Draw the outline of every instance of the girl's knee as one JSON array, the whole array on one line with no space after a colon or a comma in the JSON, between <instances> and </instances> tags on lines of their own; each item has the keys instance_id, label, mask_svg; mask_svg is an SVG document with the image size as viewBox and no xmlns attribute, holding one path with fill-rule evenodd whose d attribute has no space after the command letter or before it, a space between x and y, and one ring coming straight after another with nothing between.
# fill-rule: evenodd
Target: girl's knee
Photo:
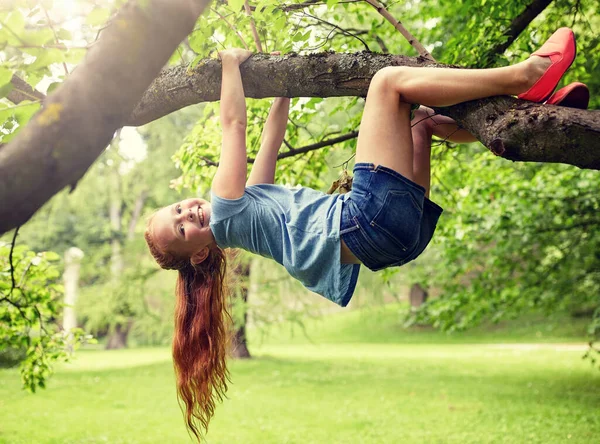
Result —
<instances>
[{"instance_id":1,"label":"girl's knee","mask_svg":"<svg viewBox=\"0 0 600 444\"><path fill-rule=\"evenodd\" d=\"M406 80L410 74L410 67L400 67L388 66L379 70L373 77L371 81L370 88L388 91L392 90L400 94L402 85Z\"/></svg>"}]
</instances>

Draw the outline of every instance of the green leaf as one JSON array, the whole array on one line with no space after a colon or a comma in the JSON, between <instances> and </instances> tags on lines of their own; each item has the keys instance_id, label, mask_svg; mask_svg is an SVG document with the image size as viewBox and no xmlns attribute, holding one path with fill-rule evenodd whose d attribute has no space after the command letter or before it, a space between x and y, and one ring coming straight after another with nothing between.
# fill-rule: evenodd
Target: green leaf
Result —
<instances>
[{"instance_id":1,"label":"green leaf","mask_svg":"<svg viewBox=\"0 0 600 444\"><path fill-rule=\"evenodd\" d=\"M197 55L190 64L188 68L190 70L196 67L200 61L204 58L203 55Z\"/></svg>"},{"instance_id":2,"label":"green leaf","mask_svg":"<svg viewBox=\"0 0 600 444\"><path fill-rule=\"evenodd\" d=\"M4 86L5 85L11 81L13 73L12 71L4 67L0 67L0 87Z\"/></svg>"},{"instance_id":3,"label":"green leaf","mask_svg":"<svg viewBox=\"0 0 600 444\"><path fill-rule=\"evenodd\" d=\"M273 26L273 30L276 32L280 31L285 28L287 24L287 20L285 16L281 16L274 22Z\"/></svg>"},{"instance_id":4,"label":"green leaf","mask_svg":"<svg viewBox=\"0 0 600 444\"><path fill-rule=\"evenodd\" d=\"M57 35L59 39L66 40L70 40L72 39L72 35L71 32L63 28L61 28L57 31Z\"/></svg>"},{"instance_id":5,"label":"green leaf","mask_svg":"<svg viewBox=\"0 0 600 444\"><path fill-rule=\"evenodd\" d=\"M31 70L36 70L47 67L53 64L57 63L61 63L65 61L65 51L60 49L52 48L45 48L41 50L27 50L27 52L33 55L37 55L36 59L28 68Z\"/></svg>"},{"instance_id":6,"label":"green leaf","mask_svg":"<svg viewBox=\"0 0 600 444\"><path fill-rule=\"evenodd\" d=\"M7 119L12 118L13 112L10 106L4 103L0 102L0 122L5 122Z\"/></svg>"},{"instance_id":7,"label":"green leaf","mask_svg":"<svg viewBox=\"0 0 600 444\"><path fill-rule=\"evenodd\" d=\"M90 12L86 17L86 23L91 26L97 26L105 24L108 20L110 16L110 9L106 8L97 7Z\"/></svg>"},{"instance_id":8,"label":"green leaf","mask_svg":"<svg viewBox=\"0 0 600 444\"><path fill-rule=\"evenodd\" d=\"M14 117L17 122L22 126L26 124L35 113L39 110L41 106L39 102L33 102L24 105L20 104L14 110Z\"/></svg>"},{"instance_id":9,"label":"green leaf","mask_svg":"<svg viewBox=\"0 0 600 444\"><path fill-rule=\"evenodd\" d=\"M8 83L0 87L0 98L3 98L8 96L8 94L12 91L14 87L11 83Z\"/></svg>"},{"instance_id":10,"label":"green leaf","mask_svg":"<svg viewBox=\"0 0 600 444\"><path fill-rule=\"evenodd\" d=\"M238 12L241 10L244 5L244 0L229 0L228 5L229 3L229 5L233 11Z\"/></svg>"},{"instance_id":11,"label":"green leaf","mask_svg":"<svg viewBox=\"0 0 600 444\"><path fill-rule=\"evenodd\" d=\"M292 37L292 41L295 42L297 42L307 40L307 38L310 33L311 32L304 34L300 32L298 32Z\"/></svg>"},{"instance_id":12,"label":"green leaf","mask_svg":"<svg viewBox=\"0 0 600 444\"><path fill-rule=\"evenodd\" d=\"M52 93L57 88L63 83L61 82L53 82L48 86L47 93L48 94Z\"/></svg>"},{"instance_id":13,"label":"green leaf","mask_svg":"<svg viewBox=\"0 0 600 444\"><path fill-rule=\"evenodd\" d=\"M55 261L60 260L60 256L56 253L52 251L47 251L43 253L43 257L48 261Z\"/></svg>"},{"instance_id":14,"label":"green leaf","mask_svg":"<svg viewBox=\"0 0 600 444\"><path fill-rule=\"evenodd\" d=\"M205 38L201 30L196 30L191 33L188 37L188 42L190 47L194 52L198 53L202 53L202 50L205 43Z\"/></svg>"}]
</instances>

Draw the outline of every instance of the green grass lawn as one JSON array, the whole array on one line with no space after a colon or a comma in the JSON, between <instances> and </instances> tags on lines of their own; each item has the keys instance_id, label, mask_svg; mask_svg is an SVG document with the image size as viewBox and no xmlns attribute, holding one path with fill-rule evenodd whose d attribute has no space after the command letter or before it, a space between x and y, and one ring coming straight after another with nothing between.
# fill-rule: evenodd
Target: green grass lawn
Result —
<instances>
[{"instance_id":1,"label":"green grass lawn","mask_svg":"<svg viewBox=\"0 0 600 444\"><path fill-rule=\"evenodd\" d=\"M313 321L313 345L301 336L285 341L282 335L251 349L256 359L231 363L232 381L227 400L219 406L208 435L209 443L596 443L600 434L600 372L581 359L584 345L523 344L488 344L465 337L448 337L433 333L405 332L409 339L400 340L401 332L396 332L396 340L387 343L359 342L352 331L353 324L362 327L363 338L377 339L378 332L387 330L385 311L376 323L372 314L354 314L329 317L329 322ZM168 349L134 349L118 351L82 351L74 363L59 369L49 382L47 389L33 395L21 391L18 373L13 370L0 370L0 443L168 443L189 442L175 398L172 367ZM528 334L503 330L495 339L539 337L534 324ZM344 336L327 336L327 329L335 325ZM577 340L564 332L565 336L555 336L556 343Z\"/></svg>"},{"instance_id":2,"label":"green grass lawn","mask_svg":"<svg viewBox=\"0 0 600 444\"><path fill-rule=\"evenodd\" d=\"M590 322L589 318L573 318L563 313L548 315L537 313L531 313L514 320L506 320L496 324L488 323L467 331L448 334L429 327L403 328L405 316L408 308L407 304L389 304L382 306L377 306L344 312L303 321L304 328L298 323L284 323L251 330L249 336L252 343L281 344L334 343L394 343L401 344L430 343L434 344L479 343L534 343L586 342L586 329Z\"/></svg>"}]
</instances>

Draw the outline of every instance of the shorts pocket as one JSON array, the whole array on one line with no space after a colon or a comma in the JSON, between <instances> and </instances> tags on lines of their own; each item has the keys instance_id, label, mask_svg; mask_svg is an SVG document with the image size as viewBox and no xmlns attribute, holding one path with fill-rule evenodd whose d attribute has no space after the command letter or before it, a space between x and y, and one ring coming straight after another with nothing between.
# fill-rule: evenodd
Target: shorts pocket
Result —
<instances>
[{"instance_id":1,"label":"shorts pocket","mask_svg":"<svg viewBox=\"0 0 600 444\"><path fill-rule=\"evenodd\" d=\"M409 191L389 190L386 195L383 206L376 214L370 223L381 239L380 245L389 245L390 253L399 248L403 251L412 251L416 246L419 236L420 221L422 216L422 211L415 198Z\"/></svg>"}]
</instances>

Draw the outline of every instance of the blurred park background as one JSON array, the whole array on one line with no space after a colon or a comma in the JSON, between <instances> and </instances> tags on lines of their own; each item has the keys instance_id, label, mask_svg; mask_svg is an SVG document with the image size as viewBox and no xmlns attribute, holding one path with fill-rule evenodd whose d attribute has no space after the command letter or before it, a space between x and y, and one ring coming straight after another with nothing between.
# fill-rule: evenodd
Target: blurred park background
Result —
<instances>
[{"instance_id":1,"label":"blurred park background","mask_svg":"<svg viewBox=\"0 0 600 444\"><path fill-rule=\"evenodd\" d=\"M348 308L342 309L305 290L274 262L240 253L231 268L232 309L235 334L228 399L218 406L207 436L208 443L364 443L597 442L600 435L600 382L598 342L600 335L600 178L597 172L566 165L512 162L496 157L480 144L458 145L441 140L433 148L432 199L445 208L432 244L417 261L398 269L374 273L362 268L357 291ZM141 127L121 129L81 181L52 198L27 224L0 237L0 443L165 443L190 441L177 402L169 346L172 336L175 273L159 270L148 253L143 238L145 220L156 209L187 196L207 196L220 144L218 102L190 106ZM571 26L577 35L579 54L560 86L576 81L587 82L591 92L590 110L600 107L600 17L594 0L467 0L459 2L417 1L386 2L384 6L441 62L473 67L501 66L524 59L559 26ZM251 2L251 17L243 11L243 0L213 2L169 61L169 67L198 65L224 47L254 45L251 21L255 23L264 52L371 51L417 56L415 50L375 8L363 1ZM125 2L104 0L58 1L7 0L0 3L0 143L9 143L40 107L40 97L53 92L76 68L107 23ZM293 98L284 153L358 130L363 102L362 98ZM283 184L309 186L326 191L346 166L351 170L355 137L279 160L276 181ZM254 158L271 100L248 100L248 154ZM43 95L11 102L14 74ZM516 36L508 32L517 21L527 21Z\"/></svg>"}]
</instances>

